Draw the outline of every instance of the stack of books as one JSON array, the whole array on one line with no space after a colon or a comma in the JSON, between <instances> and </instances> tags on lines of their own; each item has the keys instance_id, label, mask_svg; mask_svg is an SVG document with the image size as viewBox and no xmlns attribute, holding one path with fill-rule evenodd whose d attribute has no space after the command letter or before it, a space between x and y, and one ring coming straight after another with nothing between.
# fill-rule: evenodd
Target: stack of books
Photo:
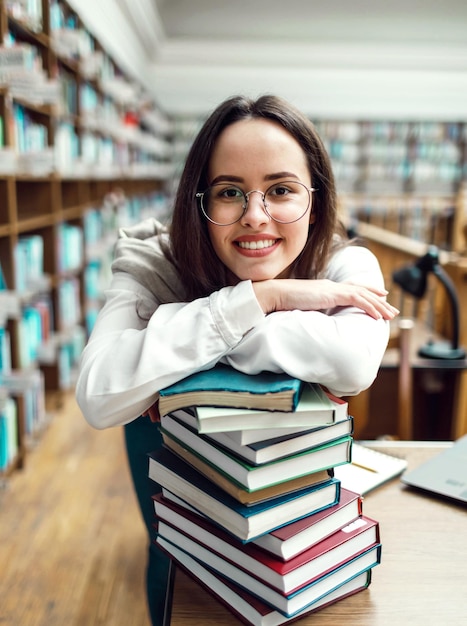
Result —
<instances>
[{"instance_id":1,"label":"stack of books","mask_svg":"<svg viewBox=\"0 0 467 626\"><path fill-rule=\"evenodd\" d=\"M162 391L159 398L160 426L165 447L149 456L149 477L161 485L162 493L154 497L158 545L180 566L247 623L276 625L287 622L369 587L372 569L380 562L381 550L378 522L363 515L361 495L343 487L333 469L351 462L353 422L346 403L325 392L319 385L311 385L283 375L266 373L255 376L245 376L225 366L217 366L212 370L194 375Z\"/></svg>"}]
</instances>

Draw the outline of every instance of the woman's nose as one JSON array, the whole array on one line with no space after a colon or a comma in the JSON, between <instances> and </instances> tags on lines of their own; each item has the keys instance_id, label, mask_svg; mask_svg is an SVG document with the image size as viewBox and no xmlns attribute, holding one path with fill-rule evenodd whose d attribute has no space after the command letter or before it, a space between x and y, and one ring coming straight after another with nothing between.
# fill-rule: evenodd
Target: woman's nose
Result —
<instances>
[{"instance_id":1,"label":"woman's nose","mask_svg":"<svg viewBox=\"0 0 467 626\"><path fill-rule=\"evenodd\" d=\"M258 190L253 190L246 195L246 209L241 221L246 224L255 225L268 222L270 219L265 210L265 201L263 193Z\"/></svg>"}]
</instances>

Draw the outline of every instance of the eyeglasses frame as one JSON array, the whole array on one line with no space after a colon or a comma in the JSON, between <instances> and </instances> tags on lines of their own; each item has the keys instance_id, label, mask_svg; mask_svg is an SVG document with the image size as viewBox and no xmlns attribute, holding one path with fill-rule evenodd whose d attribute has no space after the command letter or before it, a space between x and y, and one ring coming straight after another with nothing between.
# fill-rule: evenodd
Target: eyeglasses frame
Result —
<instances>
[{"instance_id":1,"label":"eyeglasses frame","mask_svg":"<svg viewBox=\"0 0 467 626\"><path fill-rule=\"evenodd\" d=\"M249 196L253 193L258 193L262 195L263 210L270 219L281 224L291 224L296 222L303 218L310 206L311 202L312 193L318 191L318 188L308 187L300 181L285 180L278 183L274 183L267 188L265 192L255 189L245 192L235 184L231 187L240 190L245 200L243 206L243 213L235 220L228 223L219 223L210 218L205 211L203 204L204 195L215 185L211 185L202 192L198 192L194 195L200 202L200 208L205 218L213 224L221 226L229 226L241 220L247 211L248 209ZM300 217L290 221L284 221L276 219L268 212L268 204L266 201L266 195L269 190L276 185L281 183L285 184L289 182L298 183L306 189L309 197L306 209Z\"/></svg>"}]
</instances>

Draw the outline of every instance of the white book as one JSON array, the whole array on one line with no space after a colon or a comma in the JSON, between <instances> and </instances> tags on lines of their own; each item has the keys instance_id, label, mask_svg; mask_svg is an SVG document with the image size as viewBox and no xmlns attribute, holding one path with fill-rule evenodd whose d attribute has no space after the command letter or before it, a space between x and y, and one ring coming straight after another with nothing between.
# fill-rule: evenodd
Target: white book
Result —
<instances>
[{"instance_id":1,"label":"white book","mask_svg":"<svg viewBox=\"0 0 467 626\"><path fill-rule=\"evenodd\" d=\"M301 430L297 433L286 433L282 432L277 437L242 445L232 438L228 432L210 433L203 436L207 439L219 444L241 458L253 464L261 464L285 457L310 448L315 447L353 433L353 417L346 415L343 419L327 425L316 427L312 429ZM180 410L170 413L168 417L184 423L193 429L197 429L197 420L195 416L187 411ZM162 427L165 422L166 416L161 416Z\"/></svg>"}]
</instances>

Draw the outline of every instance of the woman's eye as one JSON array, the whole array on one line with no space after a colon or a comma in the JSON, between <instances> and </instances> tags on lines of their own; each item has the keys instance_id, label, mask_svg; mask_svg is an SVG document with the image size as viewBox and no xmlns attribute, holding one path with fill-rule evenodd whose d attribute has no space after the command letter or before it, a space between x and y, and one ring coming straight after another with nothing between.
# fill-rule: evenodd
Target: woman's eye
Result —
<instances>
[{"instance_id":1,"label":"woman's eye","mask_svg":"<svg viewBox=\"0 0 467 626\"><path fill-rule=\"evenodd\" d=\"M228 200L233 199L242 199L243 197L243 193L240 189L233 187L231 188L226 188L219 194L221 198L228 199Z\"/></svg>"},{"instance_id":2,"label":"woman's eye","mask_svg":"<svg viewBox=\"0 0 467 626\"><path fill-rule=\"evenodd\" d=\"M290 193L290 189L289 188L282 185L278 186L276 186L270 189L268 193L268 195L275 196L284 196Z\"/></svg>"}]
</instances>

